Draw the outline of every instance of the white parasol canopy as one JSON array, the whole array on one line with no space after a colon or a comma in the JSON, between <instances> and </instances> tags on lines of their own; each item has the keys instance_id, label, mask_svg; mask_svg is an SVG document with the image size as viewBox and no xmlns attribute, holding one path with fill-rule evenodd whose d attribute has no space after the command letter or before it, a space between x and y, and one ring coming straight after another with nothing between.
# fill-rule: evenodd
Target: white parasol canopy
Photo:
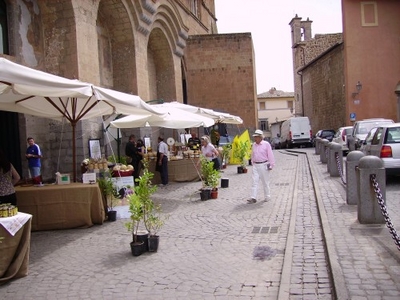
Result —
<instances>
[{"instance_id":1,"label":"white parasol canopy","mask_svg":"<svg viewBox=\"0 0 400 300\"><path fill-rule=\"evenodd\" d=\"M145 114L131 114L127 116L114 121L110 123L112 127L121 128L132 128L150 126L165 127L163 128L178 129L196 127L202 126L207 127L214 125L215 121L211 118L186 111L176 108L168 107L170 108L161 107L156 105L152 105L152 107L157 106L155 109L159 112L164 112L163 116L149 113Z\"/></svg>"},{"instance_id":2,"label":"white parasol canopy","mask_svg":"<svg viewBox=\"0 0 400 300\"><path fill-rule=\"evenodd\" d=\"M238 116L232 115L228 113L219 112L211 109L203 108L195 106L185 104L175 101L171 102L166 102L162 104L153 105L153 106L158 107L169 107L176 108L196 114L206 116L212 118L216 123L235 124L242 124L243 120Z\"/></svg>"},{"instance_id":3,"label":"white parasol canopy","mask_svg":"<svg viewBox=\"0 0 400 300\"><path fill-rule=\"evenodd\" d=\"M14 63L4 58L0 58L0 110L29 114L42 117L58 120L67 119L72 126L73 156L73 165L74 181L76 181L76 161L75 128L78 121L83 119L87 119L104 115L109 115L114 113L129 114L133 113L142 114L149 113L156 114L165 114L161 111L158 111L147 104L137 96L119 92L112 90L94 86L88 83L69 79L47 73Z\"/></svg>"}]
</instances>

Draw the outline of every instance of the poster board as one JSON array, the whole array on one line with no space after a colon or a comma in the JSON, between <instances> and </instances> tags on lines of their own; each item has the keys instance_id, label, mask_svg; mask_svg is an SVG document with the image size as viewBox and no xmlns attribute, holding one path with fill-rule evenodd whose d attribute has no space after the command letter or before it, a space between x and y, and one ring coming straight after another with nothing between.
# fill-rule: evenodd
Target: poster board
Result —
<instances>
[{"instance_id":1,"label":"poster board","mask_svg":"<svg viewBox=\"0 0 400 300\"><path fill-rule=\"evenodd\" d=\"M89 142L89 154L90 158L95 159L99 159L101 158L101 154L100 139L90 139Z\"/></svg>"},{"instance_id":2,"label":"poster board","mask_svg":"<svg viewBox=\"0 0 400 300\"><path fill-rule=\"evenodd\" d=\"M127 176L123 177L112 177L111 179L121 199L125 198L128 195L133 193L134 187L134 177L132 176Z\"/></svg>"}]
</instances>

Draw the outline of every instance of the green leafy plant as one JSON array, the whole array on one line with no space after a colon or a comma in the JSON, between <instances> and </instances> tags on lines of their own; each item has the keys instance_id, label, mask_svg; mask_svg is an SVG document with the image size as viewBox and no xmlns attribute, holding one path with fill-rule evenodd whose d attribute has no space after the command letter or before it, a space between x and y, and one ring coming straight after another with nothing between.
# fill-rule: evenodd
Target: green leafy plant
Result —
<instances>
[{"instance_id":1,"label":"green leafy plant","mask_svg":"<svg viewBox=\"0 0 400 300\"><path fill-rule=\"evenodd\" d=\"M144 220L145 226L151 237L152 236L156 236L158 232L162 227L165 223L165 222L168 218L168 216L162 214L162 212L161 205L157 204L152 206L151 210L146 211L145 214L145 218Z\"/></svg>"},{"instance_id":2,"label":"green leafy plant","mask_svg":"<svg viewBox=\"0 0 400 300\"><path fill-rule=\"evenodd\" d=\"M116 189L110 177L104 177L102 178L98 178L97 181L98 184L101 192L104 203L106 203L109 210L110 210L111 212L118 202L118 194Z\"/></svg>"},{"instance_id":3,"label":"green leafy plant","mask_svg":"<svg viewBox=\"0 0 400 300\"><path fill-rule=\"evenodd\" d=\"M225 164L228 164L230 157L232 149L232 145L233 144L229 143L222 146L222 156L221 154L223 162L225 162Z\"/></svg>"},{"instance_id":4,"label":"green leafy plant","mask_svg":"<svg viewBox=\"0 0 400 300\"><path fill-rule=\"evenodd\" d=\"M218 186L219 180L221 176L219 172L219 171L214 169L214 163L211 161L207 160L207 158L203 156L200 157L201 171L203 186L203 188L212 187L210 188L215 188Z\"/></svg>"},{"instance_id":5,"label":"green leafy plant","mask_svg":"<svg viewBox=\"0 0 400 300\"><path fill-rule=\"evenodd\" d=\"M114 155L112 155L108 157L108 161L114 163L119 163L125 165L129 164L127 162L127 157L125 156L120 156L118 159L118 156Z\"/></svg>"},{"instance_id":6,"label":"green leafy plant","mask_svg":"<svg viewBox=\"0 0 400 300\"><path fill-rule=\"evenodd\" d=\"M134 193L128 196L130 217L130 221L125 223L125 227L132 232L133 236L133 240L136 244L137 240L137 234L142 221L149 232L148 225L148 221L151 217L155 209L155 205L150 196L157 191L157 186L153 185L151 181L154 175L145 167L143 175L136 179L137 184L134 189Z\"/></svg>"},{"instance_id":7,"label":"green leafy plant","mask_svg":"<svg viewBox=\"0 0 400 300\"><path fill-rule=\"evenodd\" d=\"M249 158L250 154L250 148L251 150L250 142L246 140L245 142L242 141L238 141L235 145L235 150L233 154L236 159L239 160L240 166L243 166L241 167L246 168L247 160Z\"/></svg>"}]
</instances>

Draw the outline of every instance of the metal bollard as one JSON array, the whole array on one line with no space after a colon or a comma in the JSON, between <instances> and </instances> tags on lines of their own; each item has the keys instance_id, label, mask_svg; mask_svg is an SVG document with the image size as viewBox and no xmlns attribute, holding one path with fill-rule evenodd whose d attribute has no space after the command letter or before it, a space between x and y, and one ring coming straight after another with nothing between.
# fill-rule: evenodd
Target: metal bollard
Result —
<instances>
[{"instance_id":1,"label":"metal bollard","mask_svg":"<svg viewBox=\"0 0 400 300\"><path fill-rule=\"evenodd\" d=\"M357 205L358 203L358 188L356 170L358 168L359 160L366 155L363 152L359 151L352 151L347 155L346 164L346 200L347 204L352 205Z\"/></svg>"},{"instance_id":2,"label":"metal bollard","mask_svg":"<svg viewBox=\"0 0 400 300\"><path fill-rule=\"evenodd\" d=\"M340 177L341 175L339 171L337 163L336 156L338 156L339 162L342 170L343 168L343 159L342 146L339 144L334 142L330 142L332 143L329 143L329 156L328 163L329 167L328 168L328 173L329 171L331 177Z\"/></svg>"},{"instance_id":3,"label":"metal bollard","mask_svg":"<svg viewBox=\"0 0 400 300\"><path fill-rule=\"evenodd\" d=\"M326 152L327 146L329 142L327 139L323 139L321 140L320 153L320 159L321 163L327 163L327 157Z\"/></svg>"},{"instance_id":4,"label":"metal bollard","mask_svg":"<svg viewBox=\"0 0 400 300\"><path fill-rule=\"evenodd\" d=\"M376 174L376 179L379 185L383 197L386 205L386 176L383 162L379 157L368 155L360 159L357 174L357 181L359 185L358 219L361 224L385 224L385 219L382 213L373 188L370 178L370 174Z\"/></svg>"},{"instance_id":5,"label":"metal bollard","mask_svg":"<svg viewBox=\"0 0 400 300\"><path fill-rule=\"evenodd\" d=\"M316 137L315 140L315 154L318 155L320 154L320 147L321 139L320 137Z\"/></svg>"}]
</instances>

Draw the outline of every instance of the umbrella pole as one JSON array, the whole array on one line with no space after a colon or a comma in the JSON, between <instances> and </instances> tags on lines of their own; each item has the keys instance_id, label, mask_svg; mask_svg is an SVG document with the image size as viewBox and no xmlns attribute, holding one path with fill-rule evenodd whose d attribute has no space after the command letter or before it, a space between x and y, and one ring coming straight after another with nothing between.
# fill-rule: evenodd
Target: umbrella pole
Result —
<instances>
[{"instance_id":1,"label":"umbrella pole","mask_svg":"<svg viewBox=\"0 0 400 300\"><path fill-rule=\"evenodd\" d=\"M72 129L72 147L73 155L72 153L73 159L73 182L76 182L76 144L75 135L76 123L74 122L71 123Z\"/></svg>"}]
</instances>

